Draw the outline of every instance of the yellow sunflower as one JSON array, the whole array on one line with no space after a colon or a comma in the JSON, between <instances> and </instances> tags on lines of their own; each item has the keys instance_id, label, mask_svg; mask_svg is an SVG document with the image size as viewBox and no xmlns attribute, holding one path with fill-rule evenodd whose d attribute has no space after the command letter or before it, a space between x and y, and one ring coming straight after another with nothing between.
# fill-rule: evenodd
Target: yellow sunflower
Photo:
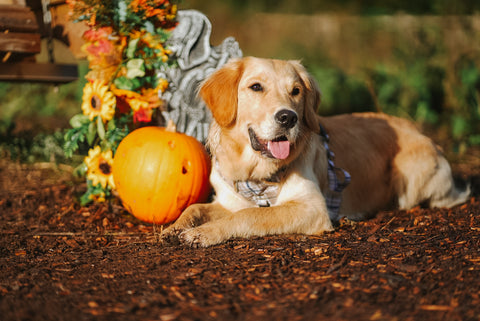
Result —
<instances>
[{"instance_id":1,"label":"yellow sunflower","mask_svg":"<svg viewBox=\"0 0 480 321\"><path fill-rule=\"evenodd\" d=\"M100 146L96 145L95 148L89 150L88 155L85 159L85 163L88 169L87 172L87 179L91 180L93 186L100 184L104 189L109 185L113 190L115 187L112 172L113 159L111 150L108 150L102 153Z\"/></svg>"},{"instance_id":2,"label":"yellow sunflower","mask_svg":"<svg viewBox=\"0 0 480 321\"><path fill-rule=\"evenodd\" d=\"M91 121L97 116L100 116L104 122L108 121L114 116L115 110L115 106L116 100L114 94L110 91L108 86L105 85L100 81L95 80L93 83L90 82L85 85L83 92L82 103L81 107L84 114L88 116Z\"/></svg>"}]
</instances>

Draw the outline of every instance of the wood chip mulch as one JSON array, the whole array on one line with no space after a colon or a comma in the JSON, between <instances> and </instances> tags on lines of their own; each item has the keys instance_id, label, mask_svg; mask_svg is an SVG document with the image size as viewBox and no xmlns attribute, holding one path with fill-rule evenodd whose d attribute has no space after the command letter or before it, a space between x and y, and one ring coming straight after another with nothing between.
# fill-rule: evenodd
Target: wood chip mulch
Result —
<instances>
[{"instance_id":1,"label":"wood chip mulch","mask_svg":"<svg viewBox=\"0 0 480 321\"><path fill-rule=\"evenodd\" d=\"M36 174L39 169L3 164L0 172L3 182L0 198L0 320L324 320L480 320L480 199L479 195L480 177L477 172L464 172L472 181L475 193L468 203L451 209L429 209L415 208L409 211L380 212L375 219L356 223L345 221L333 232L320 236L286 235L257 238L248 240L238 239L205 249L193 249L181 246L163 246L157 242L161 227L144 224L132 217L116 202L80 207L76 199L82 188L61 175L57 176Z\"/></svg>"}]
</instances>

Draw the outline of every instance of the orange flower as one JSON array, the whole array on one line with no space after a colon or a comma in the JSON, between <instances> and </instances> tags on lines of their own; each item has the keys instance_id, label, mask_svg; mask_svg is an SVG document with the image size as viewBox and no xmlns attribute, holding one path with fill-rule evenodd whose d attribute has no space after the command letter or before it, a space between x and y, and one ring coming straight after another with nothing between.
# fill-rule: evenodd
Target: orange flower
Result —
<instances>
[{"instance_id":1,"label":"orange flower","mask_svg":"<svg viewBox=\"0 0 480 321\"><path fill-rule=\"evenodd\" d=\"M169 85L168 81L165 79L161 78L158 80L158 84L156 89L161 92L165 92Z\"/></svg>"},{"instance_id":2,"label":"orange flower","mask_svg":"<svg viewBox=\"0 0 480 321\"><path fill-rule=\"evenodd\" d=\"M110 64L121 61L121 53L123 49L122 39L112 36L112 30L109 26L104 28L92 29L85 32L83 36L84 40L86 41L82 48L87 54L87 56L91 64L98 64L104 61Z\"/></svg>"},{"instance_id":3,"label":"orange flower","mask_svg":"<svg viewBox=\"0 0 480 321\"><path fill-rule=\"evenodd\" d=\"M99 80L105 83L111 82L110 81L116 73L118 67L114 65L110 66L96 65L92 65L90 70L86 75L85 77L88 81L92 82L96 80Z\"/></svg>"},{"instance_id":4,"label":"orange flower","mask_svg":"<svg viewBox=\"0 0 480 321\"><path fill-rule=\"evenodd\" d=\"M71 20L75 20L75 19L80 17L80 16L89 18L88 25L91 26L95 25L96 17L95 13L97 9L94 6L88 5L83 1L72 0L68 0L66 1L69 6L69 10L68 15ZM83 18L82 18L82 20L87 20Z\"/></svg>"},{"instance_id":5,"label":"orange flower","mask_svg":"<svg viewBox=\"0 0 480 321\"><path fill-rule=\"evenodd\" d=\"M83 51L87 53L87 58L89 62L90 72L85 76L89 81L100 80L105 82L109 82L116 72L122 60L122 53L126 43L125 37L117 37L112 35L113 29L109 27L103 27L105 28L91 29L85 32L83 36L86 42L82 47Z\"/></svg>"},{"instance_id":6,"label":"orange flower","mask_svg":"<svg viewBox=\"0 0 480 321\"><path fill-rule=\"evenodd\" d=\"M169 58L168 56L172 54L171 50L165 48L160 35L153 35L145 31L133 30L130 35L130 39L140 39L138 47L147 47L155 50L155 54L157 58L163 60L161 61L166 62Z\"/></svg>"},{"instance_id":7,"label":"orange flower","mask_svg":"<svg viewBox=\"0 0 480 321\"><path fill-rule=\"evenodd\" d=\"M98 58L99 57L103 54L103 55L110 54L114 49L114 45L109 41L105 39L100 39L94 43L87 43L85 47L85 51L89 54L93 56Z\"/></svg>"},{"instance_id":8,"label":"orange flower","mask_svg":"<svg viewBox=\"0 0 480 321\"><path fill-rule=\"evenodd\" d=\"M108 39L109 36L113 34L113 29L110 27L104 27L96 29L93 28L88 30L84 32L83 37L86 41L90 42L94 42L99 40L102 39Z\"/></svg>"},{"instance_id":9,"label":"orange flower","mask_svg":"<svg viewBox=\"0 0 480 321\"><path fill-rule=\"evenodd\" d=\"M140 109L139 111L135 112L134 113L133 119L135 123L138 122L150 122L152 118L153 112L153 110L151 109Z\"/></svg>"},{"instance_id":10,"label":"orange flower","mask_svg":"<svg viewBox=\"0 0 480 321\"><path fill-rule=\"evenodd\" d=\"M130 4L131 10L137 13L141 12L146 18L155 17L162 23L169 22L175 20L177 11L177 6L172 4L166 0L133 0Z\"/></svg>"},{"instance_id":11,"label":"orange flower","mask_svg":"<svg viewBox=\"0 0 480 321\"><path fill-rule=\"evenodd\" d=\"M168 1L162 0L158 1L138 0L134 0L130 3L131 9L135 12L143 11L143 13L147 18L159 15L163 14L163 10L164 9L160 8L166 4L168 5Z\"/></svg>"},{"instance_id":12,"label":"orange flower","mask_svg":"<svg viewBox=\"0 0 480 321\"><path fill-rule=\"evenodd\" d=\"M132 110L136 112L137 111L141 109L144 109L149 108L149 102L144 99L146 98L142 95L133 91L121 89L119 89L112 85L111 89L116 96L121 98L125 100L130 106Z\"/></svg>"},{"instance_id":13,"label":"orange flower","mask_svg":"<svg viewBox=\"0 0 480 321\"><path fill-rule=\"evenodd\" d=\"M153 113L153 109L160 107L162 107L164 102L160 98L160 94L166 90L168 86L168 81L164 79L159 79L158 84L156 88L142 88L141 93L134 92L129 90L119 89L112 85L111 89L117 98L117 100L127 103L134 112L134 122L146 122L150 121Z\"/></svg>"}]
</instances>

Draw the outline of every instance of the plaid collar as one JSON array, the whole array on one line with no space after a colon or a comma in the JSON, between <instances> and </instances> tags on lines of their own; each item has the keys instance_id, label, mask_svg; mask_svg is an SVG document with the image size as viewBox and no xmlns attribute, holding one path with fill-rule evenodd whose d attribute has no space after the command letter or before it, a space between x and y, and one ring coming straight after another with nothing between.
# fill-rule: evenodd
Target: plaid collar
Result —
<instances>
[{"instance_id":1,"label":"plaid collar","mask_svg":"<svg viewBox=\"0 0 480 321\"><path fill-rule=\"evenodd\" d=\"M253 181L235 181L234 186L235 190L246 199L250 201L255 203L259 207L269 207L276 202L279 191L279 187L278 183L270 183L266 181L261 181L257 182Z\"/></svg>"},{"instance_id":2,"label":"plaid collar","mask_svg":"<svg viewBox=\"0 0 480 321\"><path fill-rule=\"evenodd\" d=\"M276 204L279 191L279 183L287 168L282 168L269 179L262 181L236 181L230 182L224 178L234 189L238 193L246 199L260 207L268 207ZM320 135L323 140L323 144L326 151L328 166L327 170L330 193L325 193L326 204L330 217L337 219L342 199L341 196L342 191L347 187L350 182L351 178L349 173L343 169L336 167L334 163L334 153L330 149L328 144L330 138L323 126L320 124ZM219 167L218 162L215 161L217 168ZM344 177L342 181L338 174ZM222 176L219 170L220 176Z\"/></svg>"},{"instance_id":3,"label":"plaid collar","mask_svg":"<svg viewBox=\"0 0 480 321\"><path fill-rule=\"evenodd\" d=\"M319 134L323 139L323 144L326 152L328 164L327 172L328 174L328 180L330 192L326 195L324 195L326 201L326 205L328 209L330 217L335 219L339 219L338 215L339 211L341 205L342 197L341 193L349 184L351 180L350 174L345 170L341 168L335 166L334 160L335 154L331 150L328 145L330 138L324 127L319 122L320 130ZM342 175L344 180L340 180L338 174Z\"/></svg>"},{"instance_id":4,"label":"plaid collar","mask_svg":"<svg viewBox=\"0 0 480 321\"><path fill-rule=\"evenodd\" d=\"M269 207L275 204L276 202L279 191L279 183L286 171L286 167L282 168L269 178L265 180L257 181L258 180L236 181L232 181L225 178L221 173L219 169L219 165L217 160L215 160L215 165L221 177L239 194L249 201L255 203L259 207Z\"/></svg>"}]
</instances>

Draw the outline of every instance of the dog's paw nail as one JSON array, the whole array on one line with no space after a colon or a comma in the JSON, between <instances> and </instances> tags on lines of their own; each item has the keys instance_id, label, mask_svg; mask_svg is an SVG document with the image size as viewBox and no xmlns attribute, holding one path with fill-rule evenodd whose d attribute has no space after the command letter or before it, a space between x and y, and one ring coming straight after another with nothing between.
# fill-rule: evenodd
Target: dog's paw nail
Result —
<instances>
[{"instance_id":1,"label":"dog's paw nail","mask_svg":"<svg viewBox=\"0 0 480 321\"><path fill-rule=\"evenodd\" d=\"M189 229L191 230L186 230L179 234L179 240L183 243L194 248L196 248L205 247L209 245L205 242L204 238L200 232L195 229Z\"/></svg>"},{"instance_id":2,"label":"dog's paw nail","mask_svg":"<svg viewBox=\"0 0 480 321\"><path fill-rule=\"evenodd\" d=\"M178 238L171 236L161 236L160 239L160 244L163 245L178 245L180 243L178 239Z\"/></svg>"},{"instance_id":3,"label":"dog's paw nail","mask_svg":"<svg viewBox=\"0 0 480 321\"><path fill-rule=\"evenodd\" d=\"M164 245L176 245L180 244L179 235L181 232L181 230L173 228L172 229L168 229L163 232L160 236L160 243Z\"/></svg>"}]
</instances>

